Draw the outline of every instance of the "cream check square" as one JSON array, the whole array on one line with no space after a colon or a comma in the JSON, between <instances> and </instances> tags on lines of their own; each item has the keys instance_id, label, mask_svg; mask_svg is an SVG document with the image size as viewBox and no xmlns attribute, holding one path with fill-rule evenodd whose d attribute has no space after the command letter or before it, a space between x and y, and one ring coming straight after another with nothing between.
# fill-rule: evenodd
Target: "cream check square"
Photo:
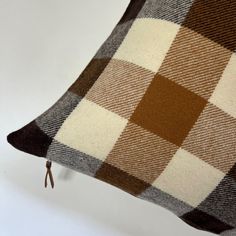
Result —
<instances>
[{"instance_id":1,"label":"cream check square","mask_svg":"<svg viewBox=\"0 0 236 236\"><path fill-rule=\"evenodd\" d=\"M114 56L114 58L127 61L143 67L152 71L156 73L161 65L180 27L179 25L164 20L154 19L136 19L132 27L118 50Z\"/></svg>"},{"instance_id":2,"label":"cream check square","mask_svg":"<svg viewBox=\"0 0 236 236\"><path fill-rule=\"evenodd\" d=\"M190 153L180 148L176 153L173 158L168 165L161 175L157 178L153 184L154 186L171 195L178 199L183 201L194 207L195 207L205 199L215 188L223 178L225 175L220 171L216 169Z\"/></svg>"},{"instance_id":3,"label":"cream check square","mask_svg":"<svg viewBox=\"0 0 236 236\"><path fill-rule=\"evenodd\" d=\"M236 118L236 54L233 54L219 82L215 89L215 90L210 99L210 102L217 106L224 111Z\"/></svg>"},{"instance_id":4,"label":"cream check square","mask_svg":"<svg viewBox=\"0 0 236 236\"><path fill-rule=\"evenodd\" d=\"M78 105L75 109L66 120L60 129L55 137L56 140L70 147L85 153L101 160L105 160L106 157L113 147L116 141L119 137L121 133L124 129L128 121L125 119L103 108L96 104L85 99L83 99Z\"/></svg>"}]
</instances>

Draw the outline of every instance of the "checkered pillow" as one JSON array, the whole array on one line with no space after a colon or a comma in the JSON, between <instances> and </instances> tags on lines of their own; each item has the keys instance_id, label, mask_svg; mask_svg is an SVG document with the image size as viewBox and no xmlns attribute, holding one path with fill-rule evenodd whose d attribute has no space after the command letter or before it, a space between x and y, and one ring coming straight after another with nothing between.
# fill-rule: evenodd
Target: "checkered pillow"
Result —
<instances>
[{"instance_id":1,"label":"checkered pillow","mask_svg":"<svg viewBox=\"0 0 236 236\"><path fill-rule=\"evenodd\" d=\"M53 161L111 184L135 196L166 207L187 223L199 229L223 235L236 235L236 28L236 1L222 0L132 0L121 20L78 79L55 105L31 123L8 136L9 142L18 149Z\"/></svg>"}]
</instances>

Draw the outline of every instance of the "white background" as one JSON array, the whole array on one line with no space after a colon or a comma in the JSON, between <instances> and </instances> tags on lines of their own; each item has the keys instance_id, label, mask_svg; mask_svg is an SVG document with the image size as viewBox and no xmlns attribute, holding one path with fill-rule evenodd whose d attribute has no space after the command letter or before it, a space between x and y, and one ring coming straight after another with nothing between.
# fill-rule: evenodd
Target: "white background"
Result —
<instances>
[{"instance_id":1,"label":"white background","mask_svg":"<svg viewBox=\"0 0 236 236\"><path fill-rule=\"evenodd\" d=\"M53 104L75 80L113 28L120 18L128 4L128 0L4 0L0 0L0 123L0 236L69 236L73 235L80 236L122 236L126 235L139 236L171 236L176 235L197 236L210 234L198 231L185 224L171 213L153 204L135 198L111 186L87 176L70 171L54 164L53 169L56 185L54 190L44 189L43 184L45 172L45 160L17 151L6 142L6 135L29 122Z\"/></svg>"}]
</instances>

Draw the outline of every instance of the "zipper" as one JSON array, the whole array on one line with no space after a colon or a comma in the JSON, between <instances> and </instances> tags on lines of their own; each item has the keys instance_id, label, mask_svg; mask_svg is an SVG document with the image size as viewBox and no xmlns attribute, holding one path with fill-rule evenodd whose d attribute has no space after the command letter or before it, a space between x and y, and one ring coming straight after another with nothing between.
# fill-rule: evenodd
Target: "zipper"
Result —
<instances>
[{"instance_id":1,"label":"zipper","mask_svg":"<svg viewBox=\"0 0 236 236\"><path fill-rule=\"evenodd\" d=\"M48 178L49 176L50 183L52 188L54 188L54 182L52 173L51 169L52 163L51 161L47 160L46 165L46 172L44 184L45 188L47 188L48 182Z\"/></svg>"}]
</instances>

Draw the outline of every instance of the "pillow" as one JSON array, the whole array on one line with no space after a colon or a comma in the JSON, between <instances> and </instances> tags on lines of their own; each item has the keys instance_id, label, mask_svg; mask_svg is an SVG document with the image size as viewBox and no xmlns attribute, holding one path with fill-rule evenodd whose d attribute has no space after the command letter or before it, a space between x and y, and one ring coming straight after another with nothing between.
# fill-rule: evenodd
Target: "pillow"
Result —
<instances>
[{"instance_id":1,"label":"pillow","mask_svg":"<svg viewBox=\"0 0 236 236\"><path fill-rule=\"evenodd\" d=\"M79 77L54 106L26 126L8 136L8 141L19 150L44 158L111 184L139 198L147 200L167 208L187 223L198 229L224 235L236 235L236 28L236 1L220 0L182 0L132 0L123 16L111 34Z\"/></svg>"}]
</instances>

